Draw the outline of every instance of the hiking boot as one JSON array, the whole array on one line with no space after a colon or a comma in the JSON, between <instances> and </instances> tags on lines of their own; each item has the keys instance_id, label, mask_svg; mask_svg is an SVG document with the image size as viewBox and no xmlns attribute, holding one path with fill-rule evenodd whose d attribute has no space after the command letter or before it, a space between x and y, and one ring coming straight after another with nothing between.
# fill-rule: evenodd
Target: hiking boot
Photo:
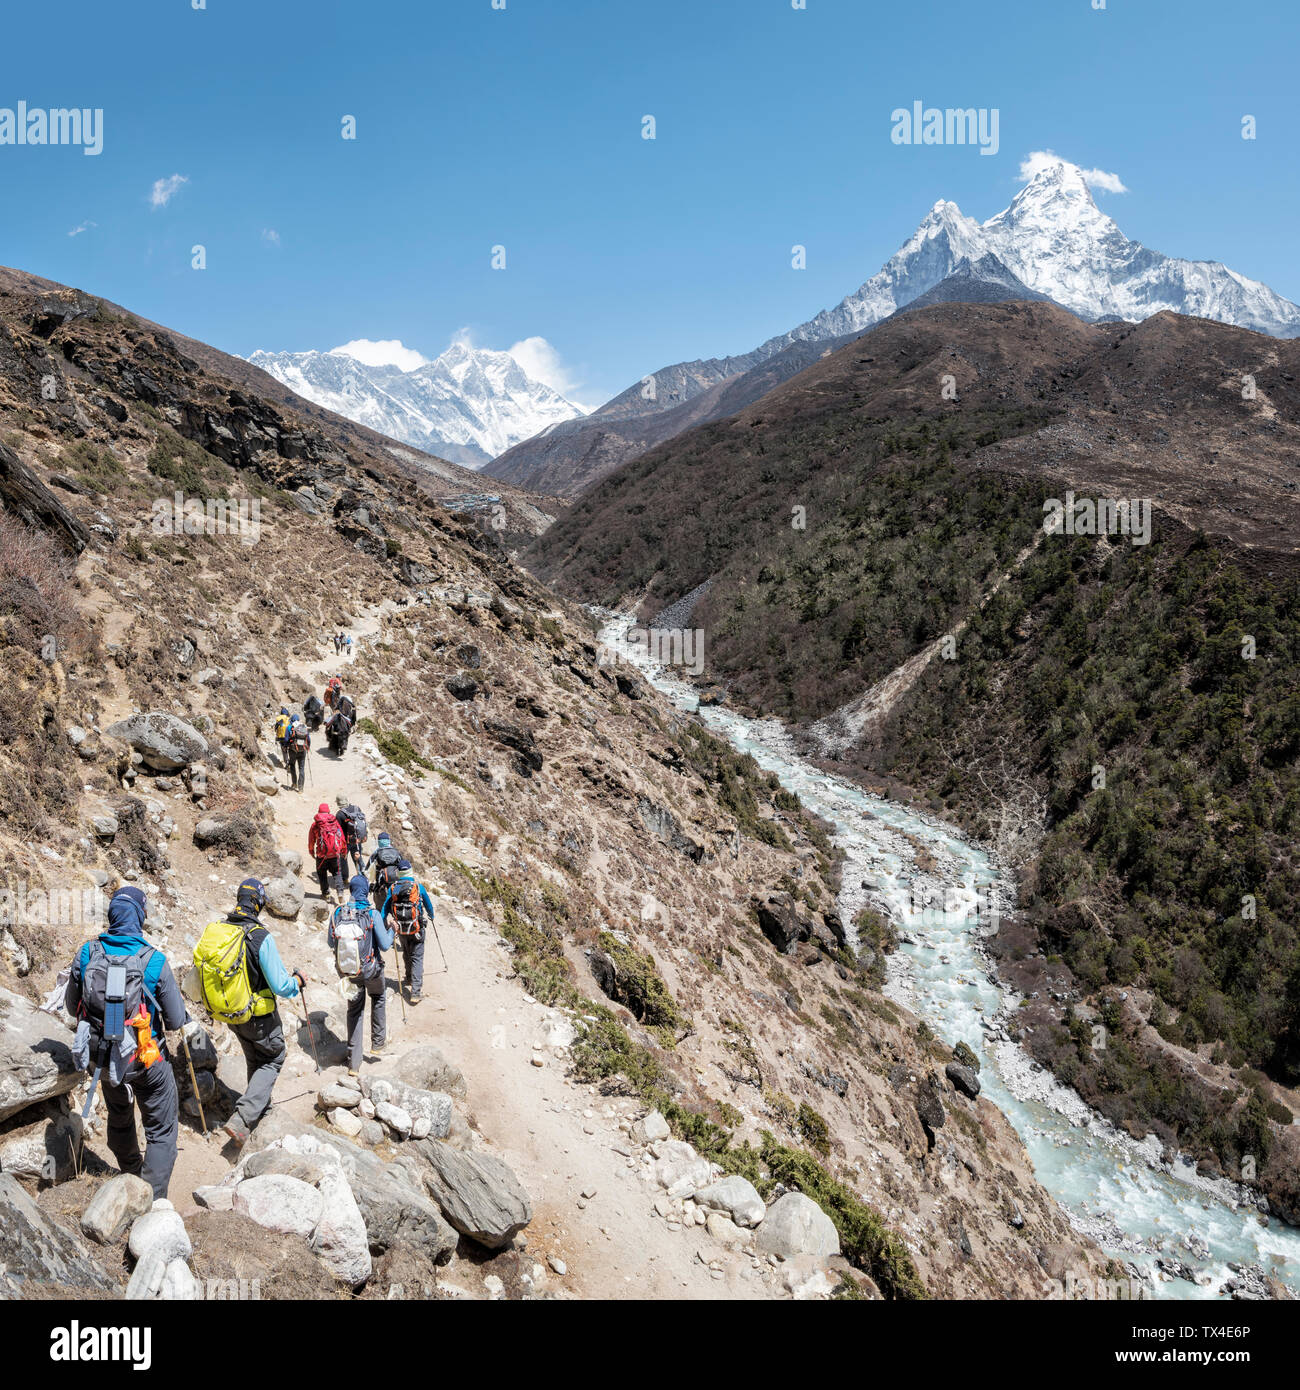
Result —
<instances>
[{"instance_id":1,"label":"hiking boot","mask_svg":"<svg viewBox=\"0 0 1300 1390\"><path fill-rule=\"evenodd\" d=\"M421 1001L422 995L418 992L408 992L408 1001L412 1007L417 1006Z\"/></svg>"},{"instance_id":2,"label":"hiking boot","mask_svg":"<svg viewBox=\"0 0 1300 1390\"><path fill-rule=\"evenodd\" d=\"M385 1042L377 1045L372 1045L369 1051L371 1058L377 1060L383 1059L387 1053L389 1045Z\"/></svg>"},{"instance_id":3,"label":"hiking boot","mask_svg":"<svg viewBox=\"0 0 1300 1390\"><path fill-rule=\"evenodd\" d=\"M356 1068L349 1067L347 1070L347 1075L351 1077L357 1077L359 1073Z\"/></svg>"},{"instance_id":4,"label":"hiking boot","mask_svg":"<svg viewBox=\"0 0 1300 1390\"><path fill-rule=\"evenodd\" d=\"M237 1113L232 1115L224 1127L222 1132L228 1136L235 1144L241 1147L246 1143L250 1136L250 1131Z\"/></svg>"}]
</instances>

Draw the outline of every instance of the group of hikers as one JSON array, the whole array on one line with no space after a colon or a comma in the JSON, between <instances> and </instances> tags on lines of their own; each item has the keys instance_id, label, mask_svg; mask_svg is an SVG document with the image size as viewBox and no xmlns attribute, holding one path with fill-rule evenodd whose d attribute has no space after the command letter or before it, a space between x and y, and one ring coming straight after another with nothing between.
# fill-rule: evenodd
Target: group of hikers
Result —
<instances>
[{"instance_id":1,"label":"group of hikers","mask_svg":"<svg viewBox=\"0 0 1300 1390\"><path fill-rule=\"evenodd\" d=\"M332 638L336 654L347 654L350 658L352 651L352 639L350 634L345 634L341 632L336 632Z\"/></svg>"},{"instance_id":2,"label":"group of hikers","mask_svg":"<svg viewBox=\"0 0 1300 1390\"><path fill-rule=\"evenodd\" d=\"M344 755L356 721L356 707L353 698L343 690L341 676L330 677L322 698L313 693L304 702L301 715L282 705L274 723L274 735L280 750L283 764L290 774L289 790L303 791L307 770L307 758L311 748L311 735L324 725L328 746L337 758Z\"/></svg>"},{"instance_id":3,"label":"group of hikers","mask_svg":"<svg viewBox=\"0 0 1300 1390\"><path fill-rule=\"evenodd\" d=\"M239 884L234 905L224 917L208 924L197 943L184 995L163 952L144 938L149 909L145 893L134 884L117 889L109 901L107 930L82 946L72 964L64 1004L77 1021L73 1059L93 1076L83 1115L88 1115L97 1086L102 1086L107 1114L106 1140L122 1171L143 1176L157 1197L165 1197L177 1155L179 1094L165 1036L189 1023L186 996L202 1004L216 1021L226 1023L238 1039L247 1067L246 1086L222 1132L240 1147L268 1109L287 1051L279 1000L305 1000L305 975L284 965L272 931L259 920L267 901L263 882L251 876ZM323 900L337 899L326 930L338 977L351 985L346 1017L349 1076L359 1073L367 999L370 1003L370 1056L382 1057L387 1041L384 953L397 946L401 959L398 987L404 1001L421 1002L426 929L435 925L432 897L386 833L378 834L376 851L364 858L367 824L360 809L342 800L335 813L322 803L309 830L308 848L316 862ZM146 1145L141 1155L133 1112L139 1105ZM357 867L344 892L341 882L351 855ZM188 1042L180 1038L188 1062Z\"/></svg>"}]
</instances>

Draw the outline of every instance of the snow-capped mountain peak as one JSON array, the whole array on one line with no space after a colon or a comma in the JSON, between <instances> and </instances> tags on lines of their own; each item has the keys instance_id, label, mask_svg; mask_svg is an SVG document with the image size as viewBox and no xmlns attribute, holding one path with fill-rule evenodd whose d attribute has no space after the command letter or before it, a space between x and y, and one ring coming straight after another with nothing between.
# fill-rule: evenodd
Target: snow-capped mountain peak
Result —
<instances>
[{"instance_id":1,"label":"snow-capped mountain peak","mask_svg":"<svg viewBox=\"0 0 1300 1390\"><path fill-rule=\"evenodd\" d=\"M247 359L305 398L400 441L460 464L479 468L515 444L547 427L588 413L545 384L529 377L510 353L479 348L457 341L436 359L408 371L391 364L369 365L341 350L293 352L256 351Z\"/></svg>"}]
</instances>

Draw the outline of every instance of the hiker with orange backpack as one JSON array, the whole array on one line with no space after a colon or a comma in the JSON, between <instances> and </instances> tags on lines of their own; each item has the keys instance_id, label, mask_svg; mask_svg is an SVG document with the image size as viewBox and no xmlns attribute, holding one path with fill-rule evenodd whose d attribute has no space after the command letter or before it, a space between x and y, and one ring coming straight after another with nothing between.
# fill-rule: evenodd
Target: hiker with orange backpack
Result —
<instances>
[{"instance_id":1,"label":"hiker with orange backpack","mask_svg":"<svg viewBox=\"0 0 1300 1390\"><path fill-rule=\"evenodd\" d=\"M150 1185L155 1198L165 1197L177 1156L179 1100L175 1076L166 1056L164 1031L181 1028L188 1019L184 999L164 953L146 941L143 933L149 910L143 890L131 884L115 893L108 906L108 930L83 945L71 966L64 1006L79 1020L73 1046L73 1062L93 1072L92 1088L82 1115L88 1115L96 1083L101 1080L107 1113L106 1140L122 1172L139 1175ZM146 1148L141 1156L135 1121L136 1103L142 1116Z\"/></svg>"},{"instance_id":2,"label":"hiker with orange backpack","mask_svg":"<svg viewBox=\"0 0 1300 1390\"><path fill-rule=\"evenodd\" d=\"M346 834L327 803L321 803L310 827L308 838L308 851L315 861L321 899L328 902L332 893L338 894L338 901L342 903L348 850Z\"/></svg>"},{"instance_id":3,"label":"hiker with orange backpack","mask_svg":"<svg viewBox=\"0 0 1300 1390\"><path fill-rule=\"evenodd\" d=\"M388 889L380 913L391 927L402 954L403 970L398 990L403 990L413 1007L421 1001L426 927L434 922L434 905L426 888L416 880L410 862L402 858L397 865L398 876Z\"/></svg>"}]
</instances>

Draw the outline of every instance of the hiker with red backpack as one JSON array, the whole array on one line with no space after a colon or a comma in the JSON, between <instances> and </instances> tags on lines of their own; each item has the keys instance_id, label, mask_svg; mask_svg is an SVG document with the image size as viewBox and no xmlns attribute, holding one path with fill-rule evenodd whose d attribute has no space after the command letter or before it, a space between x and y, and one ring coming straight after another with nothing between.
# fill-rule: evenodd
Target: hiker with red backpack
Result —
<instances>
[{"instance_id":1,"label":"hiker with red backpack","mask_svg":"<svg viewBox=\"0 0 1300 1390\"><path fill-rule=\"evenodd\" d=\"M399 982L399 990L405 990L408 1001L414 1006L421 1002L426 927L434 922L434 905L426 888L416 880L410 862L402 858L397 865L397 877L388 890L381 909L381 916L391 926L402 955L403 977Z\"/></svg>"},{"instance_id":2,"label":"hiker with red backpack","mask_svg":"<svg viewBox=\"0 0 1300 1390\"><path fill-rule=\"evenodd\" d=\"M354 860L357 873L365 873L365 855L364 846L368 831L367 821L363 811L357 806L348 802L347 797L340 797L337 802L336 818L344 829L348 850Z\"/></svg>"},{"instance_id":3,"label":"hiker with red backpack","mask_svg":"<svg viewBox=\"0 0 1300 1390\"><path fill-rule=\"evenodd\" d=\"M339 902L343 901L344 877L347 865L347 842L344 830L326 803L321 803L310 827L308 838L308 851L315 861L321 899L329 902L331 893L337 893Z\"/></svg>"},{"instance_id":4,"label":"hiker with red backpack","mask_svg":"<svg viewBox=\"0 0 1300 1390\"><path fill-rule=\"evenodd\" d=\"M108 930L84 944L73 961L65 995L65 1007L79 1020L72 1050L75 1064L93 1072L92 1088L82 1115L87 1115L100 1079L107 1111L106 1140L122 1172L136 1174L149 1183L155 1198L165 1197L177 1156L179 1101L175 1076L166 1054L164 1032L182 1027L188 1018L183 996L163 952L149 944L142 935L149 911L143 890L132 885L115 892L108 906ZM145 1149L141 1156L135 1121L137 1103L144 1123Z\"/></svg>"},{"instance_id":5,"label":"hiker with red backpack","mask_svg":"<svg viewBox=\"0 0 1300 1390\"><path fill-rule=\"evenodd\" d=\"M371 1004L371 1055L382 1056L386 1040L385 986L382 953L392 947L392 933L369 900L369 884L364 875L356 874L349 885L350 900L335 909L328 926L327 938L340 979L348 981L352 987L347 1008L347 1022L349 1053L348 1074L357 1075L362 1057L362 1037L367 997Z\"/></svg>"},{"instance_id":6,"label":"hiker with red backpack","mask_svg":"<svg viewBox=\"0 0 1300 1390\"><path fill-rule=\"evenodd\" d=\"M287 761L291 780L288 788L302 793L305 786L306 760L311 747L310 730L305 720L295 719L291 725L285 742Z\"/></svg>"},{"instance_id":7,"label":"hiker with red backpack","mask_svg":"<svg viewBox=\"0 0 1300 1390\"><path fill-rule=\"evenodd\" d=\"M271 931L260 923L259 914L266 902L264 885L256 878L247 878L238 887L236 905L225 918L208 924L195 947L194 958L204 1003L216 1020L227 1023L241 1046L247 1069L247 1083L223 1131L240 1148L270 1107L272 1093L288 1052L277 999L298 999L306 985L301 971L287 971Z\"/></svg>"}]
</instances>

